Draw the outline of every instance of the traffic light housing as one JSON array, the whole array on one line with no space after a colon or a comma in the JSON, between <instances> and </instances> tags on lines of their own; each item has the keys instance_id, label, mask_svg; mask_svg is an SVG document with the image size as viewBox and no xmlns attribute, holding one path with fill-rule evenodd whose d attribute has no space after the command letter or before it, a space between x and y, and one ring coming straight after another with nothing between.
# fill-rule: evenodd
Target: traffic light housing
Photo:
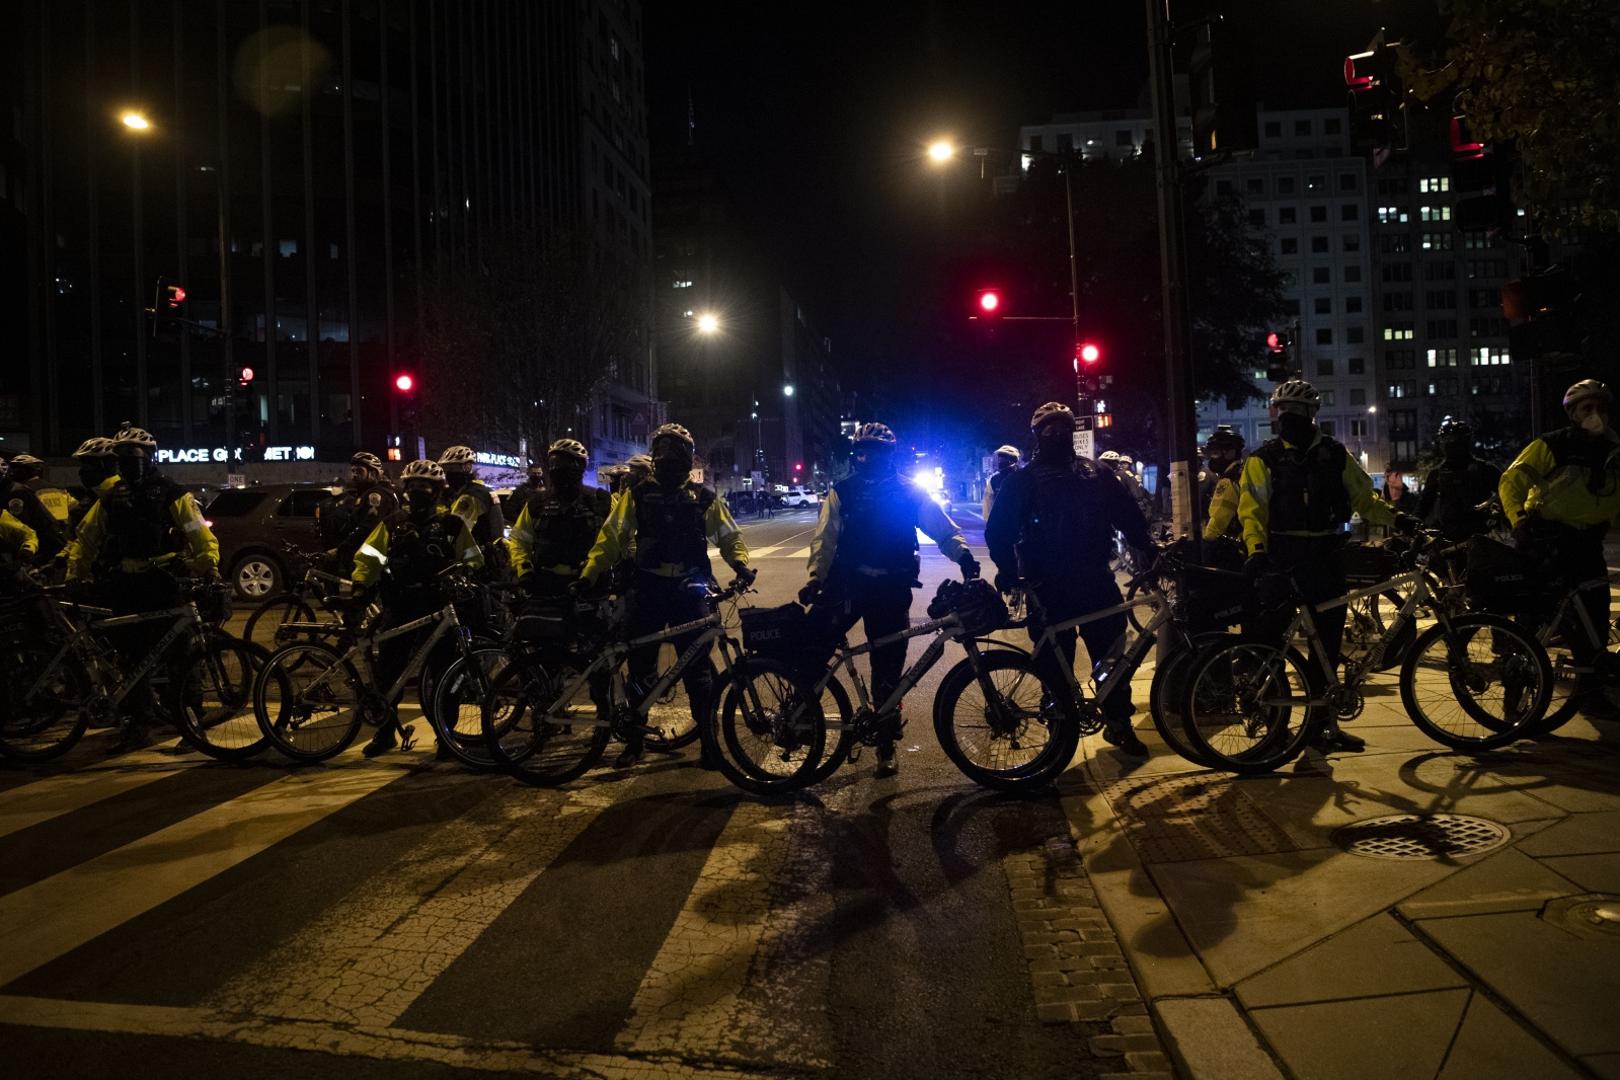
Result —
<instances>
[{"instance_id":1,"label":"traffic light housing","mask_svg":"<svg viewBox=\"0 0 1620 1080\"><path fill-rule=\"evenodd\" d=\"M249 387L255 376L254 368L248 366L244 366L239 369L239 375L238 382L241 387Z\"/></svg>"},{"instance_id":2,"label":"traffic light housing","mask_svg":"<svg viewBox=\"0 0 1620 1080\"><path fill-rule=\"evenodd\" d=\"M1515 215L1511 194L1512 156L1504 149L1481 141L1472 133L1465 115L1451 117L1449 125L1449 140L1452 162L1452 188L1457 200L1453 210L1453 220L1459 229L1497 231L1511 228Z\"/></svg>"},{"instance_id":3,"label":"traffic light housing","mask_svg":"<svg viewBox=\"0 0 1620 1080\"><path fill-rule=\"evenodd\" d=\"M1354 142L1357 147L1370 150L1374 168L1381 166L1396 149L1407 149L1407 115L1404 84L1399 72L1399 51L1403 44L1386 42L1384 29L1380 29L1363 52L1346 57L1343 68Z\"/></svg>"},{"instance_id":4,"label":"traffic light housing","mask_svg":"<svg viewBox=\"0 0 1620 1080\"><path fill-rule=\"evenodd\" d=\"M187 291L181 283L165 277L159 277L153 307L154 312L161 316L183 317L187 298Z\"/></svg>"},{"instance_id":5,"label":"traffic light housing","mask_svg":"<svg viewBox=\"0 0 1620 1080\"><path fill-rule=\"evenodd\" d=\"M974 317L984 319L993 319L998 318L1003 314L1004 300L1001 289L992 287L978 289L975 294L974 305Z\"/></svg>"},{"instance_id":6,"label":"traffic light housing","mask_svg":"<svg viewBox=\"0 0 1620 1080\"><path fill-rule=\"evenodd\" d=\"M1211 154L1220 148L1221 111L1214 70L1213 27L1208 20L1199 27L1189 62L1188 75L1192 99L1193 153L1197 158Z\"/></svg>"},{"instance_id":7,"label":"traffic light housing","mask_svg":"<svg viewBox=\"0 0 1620 1080\"><path fill-rule=\"evenodd\" d=\"M1290 332L1286 330L1272 330L1266 335L1267 365L1266 373L1269 381L1274 382L1286 381L1291 376L1291 351L1293 343Z\"/></svg>"}]
</instances>

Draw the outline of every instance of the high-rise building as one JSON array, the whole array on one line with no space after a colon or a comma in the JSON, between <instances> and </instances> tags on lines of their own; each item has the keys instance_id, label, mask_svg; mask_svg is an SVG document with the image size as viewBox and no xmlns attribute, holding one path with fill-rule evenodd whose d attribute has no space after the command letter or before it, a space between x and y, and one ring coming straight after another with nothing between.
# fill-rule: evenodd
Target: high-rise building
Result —
<instances>
[{"instance_id":1,"label":"high-rise building","mask_svg":"<svg viewBox=\"0 0 1620 1080\"><path fill-rule=\"evenodd\" d=\"M1211 169L1214 195L1243 198L1251 227L1264 233L1285 279L1287 317L1278 332L1293 332L1292 364L1323 395L1319 421L1324 431L1344 444L1366 469L1377 471L1385 466L1386 451L1378 405L1374 323L1371 302L1373 284L1367 222L1368 176L1366 160L1351 151L1348 114L1345 109L1266 110L1257 110L1258 145L1253 153ZM1217 424L1230 424L1252 448L1271 436L1267 403L1263 397L1235 410L1218 401L1199 403L1200 445ZM1255 342L1256 367L1264 368L1264 341ZM1254 377L1261 389L1270 389L1262 369Z\"/></svg>"},{"instance_id":2,"label":"high-rise building","mask_svg":"<svg viewBox=\"0 0 1620 1080\"><path fill-rule=\"evenodd\" d=\"M640 3L592 0L553 4L487 0L290 0L59 4L25 0L13 17L12 65L0 85L15 101L16 129L7 132L0 229L23 238L27 290L8 299L18 362L0 368L0 402L26 400L26 408L0 411L6 444L58 455L128 419L152 430L166 447L223 447L228 401L247 461L285 444L340 461L356 446L379 450L405 432L403 457L416 456L411 434L483 443L478 448L511 457L524 450L504 433L431 428L432 371L422 299L439 275L454 268L475 279L489 248L513 236L574 238L629 267L634 343L603 362L593 390L568 406L603 458L643 445L657 393L647 288L652 239ZM161 277L183 285L190 328L152 335L145 313ZM414 377L411 395L396 389L401 374ZM218 332L231 331L229 364Z\"/></svg>"}]
</instances>

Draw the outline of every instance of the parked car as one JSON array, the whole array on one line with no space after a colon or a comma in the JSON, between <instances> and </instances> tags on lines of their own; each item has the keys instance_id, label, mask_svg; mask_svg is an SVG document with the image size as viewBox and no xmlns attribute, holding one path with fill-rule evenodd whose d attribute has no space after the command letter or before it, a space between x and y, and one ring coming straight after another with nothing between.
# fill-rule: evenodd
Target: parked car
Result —
<instances>
[{"instance_id":1,"label":"parked car","mask_svg":"<svg viewBox=\"0 0 1620 1080\"><path fill-rule=\"evenodd\" d=\"M820 504L820 496L817 492L796 485L789 488L783 497L783 505L792 508L816 506Z\"/></svg>"},{"instance_id":2,"label":"parked car","mask_svg":"<svg viewBox=\"0 0 1620 1080\"><path fill-rule=\"evenodd\" d=\"M240 599L257 601L289 588L296 558L288 549L316 554L323 552L315 508L340 492L339 488L313 484L270 484L252 487L223 489L207 503L204 515L219 542L221 575Z\"/></svg>"}]
</instances>

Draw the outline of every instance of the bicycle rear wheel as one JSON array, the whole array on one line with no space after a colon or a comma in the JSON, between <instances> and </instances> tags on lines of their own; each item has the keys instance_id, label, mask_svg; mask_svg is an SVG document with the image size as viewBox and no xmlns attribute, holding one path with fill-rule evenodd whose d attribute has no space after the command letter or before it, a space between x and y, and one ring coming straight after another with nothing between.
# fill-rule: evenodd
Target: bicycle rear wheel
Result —
<instances>
[{"instance_id":1,"label":"bicycle rear wheel","mask_svg":"<svg viewBox=\"0 0 1620 1080\"><path fill-rule=\"evenodd\" d=\"M1483 750L1499 747L1531 734L1544 716L1553 687L1553 671L1545 651L1529 634L1505 618L1474 613L1433 626L1417 638L1400 670L1400 689L1404 707L1418 729L1439 743L1460 750Z\"/></svg>"},{"instance_id":2,"label":"bicycle rear wheel","mask_svg":"<svg viewBox=\"0 0 1620 1080\"><path fill-rule=\"evenodd\" d=\"M480 711L481 730L492 761L504 767L516 779L534 786L554 787L578 778L599 762L611 738L610 726L598 717L588 683L582 681L565 702L557 702L567 687L578 678L576 672L565 670L555 677L538 659L509 663L492 681Z\"/></svg>"},{"instance_id":3,"label":"bicycle rear wheel","mask_svg":"<svg viewBox=\"0 0 1620 1080\"><path fill-rule=\"evenodd\" d=\"M171 715L175 718L186 741L205 754L224 761L243 761L261 752L269 743L255 716L252 691L257 677L268 662L269 653L263 648L220 632L208 636L207 644L188 659L176 702L170 704Z\"/></svg>"},{"instance_id":4,"label":"bicycle rear wheel","mask_svg":"<svg viewBox=\"0 0 1620 1080\"><path fill-rule=\"evenodd\" d=\"M0 682L0 757L31 763L51 760L64 754L80 741L89 722L86 704L90 695L90 680L76 655L46 641L13 641L0 648L0 668L8 672Z\"/></svg>"},{"instance_id":5,"label":"bicycle rear wheel","mask_svg":"<svg viewBox=\"0 0 1620 1080\"><path fill-rule=\"evenodd\" d=\"M311 623L317 620L313 608L297 594L289 592L270 597L258 605L248 617L242 632L242 638L271 652L288 643L290 639L278 636L280 629L288 623Z\"/></svg>"},{"instance_id":6,"label":"bicycle rear wheel","mask_svg":"<svg viewBox=\"0 0 1620 1080\"><path fill-rule=\"evenodd\" d=\"M1069 766L1079 740L1079 726L1067 709L1068 687L1051 688L1036 670L1031 657L1006 650L989 650L980 654L977 669L969 656L947 671L934 698L934 727L942 749L962 773L979 785L999 790L1025 790L1047 786Z\"/></svg>"},{"instance_id":7,"label":"bicycle rear wheel","mask_svg":"<svg viewBox=\"0 0 1620 1080\"><path fill-rule=\"evenodd\" d=\"M1189 745L1205 758L1210 767L1242 775L1269 773L1299 756L1326 715L1325 707L1309 705L1317 682L1304 656L1293 648L1247 641L1231 635L1213 642L1193 659L1181 708L1184 734Z\"/></svg>"},{"instance_id":8,"label":"bicycle rear wheel","mask_svg":"<svg viewBox=\"0 0 1620 1080\"><path fill-rule=\"evenodd\" d=\"M748 657L736 664L722 694L716 716L719 771L738 788L759 796L793 791L809 783L826 746L827 710L846 723L850 714L849 700L836 680L829 681L828 688L817 700L810 697L810 689L785 662L763 657Z\"/></svg>"},{"instance_id":9,"label":"bicycle rear wheel","mask_svg":"<svg viewBox=\"0 0 1620 1080\"><path fill-rule=\"evenodd\" d=\"M495 679L509 662L508 653L499 646L475 647L469 657L458 657L435 683L432 707L428 712L428 719L440 744L462 763L477 768L487 768L496 764L483 731L482 718L483 704Z\"/></svg>"},{"instance_id":10,"label":"bicycle rear wheel","mask_svg":"<svg viewBox=\"0 0 1620 1080\"><path fill-rule=\"evenodd\" d=\"M363 717L363 693L358 674L352 665L326 646L310 642L291 643L271 655L254 686L254 716L270 745L295 762L310 763L329 759L349 747L361 729Z\"/></svg>"},{"instance_id":11,"label":"bicycle rear wheel","mask_svg":"<svg viewBox=\"0 0 1620 1080\"><path fill-rule=\"evenodd\" d=\"M1200 648L1214 638L1224 636L1217 633L1200 636L1184 647L1175 649L1156 665L1151 685L1149 703L1150 713L1157 732L1171 750L1187 761L1207 767L1216 767L1185 739L1182 707L1192 660Z\"/></svg>"}]
</instances>

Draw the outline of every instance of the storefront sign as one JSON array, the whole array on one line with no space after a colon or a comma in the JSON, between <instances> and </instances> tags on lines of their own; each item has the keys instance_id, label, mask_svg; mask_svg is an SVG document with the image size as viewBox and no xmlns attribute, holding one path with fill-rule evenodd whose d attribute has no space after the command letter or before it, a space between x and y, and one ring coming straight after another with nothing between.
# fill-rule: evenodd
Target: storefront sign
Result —
<instances>
[{"instance_id":1,"label":"storefront sign","mask_svg":"<svg viewBox=\"0 0 1620 1080\"><path fill-rule=\"evenodd\" d=\"M227 461L227 451L222 447L209 448L158 449L154 458L157 463L223 463ZM274 446L264 448L262 459L267 462L282 461L315 461L315 446L305 445L301 446ZM239 448L234 455L237 461L243 460L243 452Z\"/></svg>"}]
</instances>

